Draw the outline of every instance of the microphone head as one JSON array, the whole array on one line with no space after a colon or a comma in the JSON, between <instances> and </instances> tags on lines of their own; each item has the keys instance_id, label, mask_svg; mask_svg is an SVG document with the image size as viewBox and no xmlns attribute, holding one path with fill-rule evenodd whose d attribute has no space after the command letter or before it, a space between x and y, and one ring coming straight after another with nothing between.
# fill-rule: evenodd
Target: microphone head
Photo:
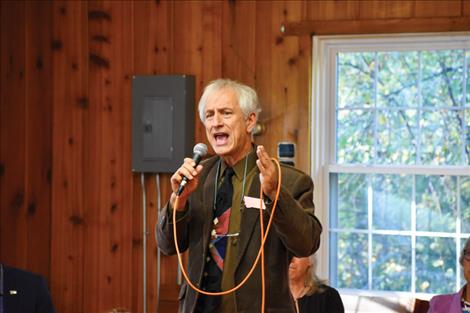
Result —
<instances>
[{"instance_id":1,"label":"microphone head","mask_svg":"<svg viewBox=\"0 0 470 313\"><path fill-rule=\"evenodd\" d=\"M200 155L202 157L206 156L208 152L208 150L207 146L203 143L199 143L195 145L193 149L193 153L196 154Z\"/></svg>"}]
</instances>

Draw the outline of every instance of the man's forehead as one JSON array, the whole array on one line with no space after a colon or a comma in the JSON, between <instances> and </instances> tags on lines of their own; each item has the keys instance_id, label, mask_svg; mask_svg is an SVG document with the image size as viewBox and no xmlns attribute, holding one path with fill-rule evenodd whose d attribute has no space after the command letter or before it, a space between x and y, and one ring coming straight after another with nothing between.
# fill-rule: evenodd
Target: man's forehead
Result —
<instances>
[{"instance_id":1,"label":"man's forehead","mask_svg":"<svg viewBox=\"0 0 470 313\"><path fill-rule=\"evenodd\" d=\"M230 89L227 88L216 91L208 97L205 108L205 111L217 109L218 110L224 109L229 108L227 109L232 109L236 107L239 107L238 100L235 93Z\"/></svg>"}]
</instances>

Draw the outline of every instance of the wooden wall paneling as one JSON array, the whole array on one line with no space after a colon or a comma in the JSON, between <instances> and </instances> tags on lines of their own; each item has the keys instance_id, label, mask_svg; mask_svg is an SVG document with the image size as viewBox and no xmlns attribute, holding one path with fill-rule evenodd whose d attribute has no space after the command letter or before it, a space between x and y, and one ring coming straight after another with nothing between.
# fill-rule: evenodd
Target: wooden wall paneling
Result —
<instances>
[{"instance_id":1,"label":"wooden wall paneling","mask_svg":"<svg viewBox=\"0 0 470 313\"><path fill-rule=\"evenodd\" d=\"M296 117L298 119L297 144L297 156L296 161L298 165L298 168L309 174L310 174L311 152L310 138L311 128L315 126L311 124L311 88L312 81L311 77L312 57L312 36L299 36L299 53L297 65L298 67L298 100L300 104Z\"/></svg>"},{"instance_id":2,"label":"wooden wall paneling","mask_svg":"<svg viewBox=\"0 0 470 313\"><path fill-rule=\"evenodd\" d=\"M134 63L134 74L139 75L166 74L171 73L171 63L170 61L173 47L172 43L173 29L173 10L174 2L166 1L138 1L134 3L134 48L135 52Z\"/></svg>"},{"instance_id":3,"label":"wooden wall paneling","mask_svg":"<svg viewBox=\"0 0 470 313\"><path fill-rule=\"evenodd\" d=\"M282 116L275 116L276 111L274 107L271 86L271 81L273 73L272 53L273 47L277 44L283 44L278 40L276 43L276 38L271 33L271 26L272 2L256 2L256 17L255 21L256 41L255 56L256 86L254 86L257 92L262 110L260 116L260 120L265 126L265 132L260 136L255 138L255 143L264 145L271 156L275 156L276 149L272 147L273 139L271 138L276 138L276 133L279 129L276 125L282 125Z\"/></svg>"},{"instance_id":4,"label":"wooden wall paneling","mask_svg":"<svg viewBox=\"0 0 470 313\"><path fill-rule=\"evenodd\" d=\"M52 61L50 45L52 38L52 2L27 1L26 6L26 109L25 115L26 127L26 167L27 171L26 182L26 199L28 226L26 230L28 237L28 268L49 278L50 270L50 249L51 234L50 230L51 204L52 140Z\"/></svg>"},{"instance_id":5,"label":"wooden wall paneling","mask_svg":"<svg viewBox=\"0 0 470 313\"><path fill-rule=\"evenodd\" d=\"M90 291L85 299L84 305L87 312L107 312L120 307L130 309L131 304L132 228L131 218L132 214L132 179L130 155L131 151L130 133L131 109L129 105L133 57L132 52L132 16L132 3L127 1L91 1L88 8L89 72L89 101L84 132L84 139L87 144L85 162L87 170L84 179L87 187L86 194L87 227L86 238L92 244L85 246L85 288Z\"/></svg>"},{"instance_id":6,"label":"wooden wall paneling","mask_svg":"<svg viewBox=\"0 0 470 313\"><path fill-rule=\"evenodd\" d=\"M359 19L359 6L362 1L358 0L348 1L350 0L339 0L335 1L325 0L319 1L307 1L307 12L308 20L340 20Z\"/></svg>"},{"instance_id":7,"label":"wooden wall paneling","mask_svg":"<svg viewBox=\"0 0 470 313\"><path fill-rule=\"evenodd\" d=\"M154 173L147 173L145 176L146 206L147 225L146 230L147 244L146 248L147 258L147 312L156 312L159 300L157 293L157 246L155 238L155 232L154 230L157 219L157 211L158 207L157 202L157 192L156 177ZM140 256L140 268L142 271L142 253ZM142 209L140 206L139 210L142 214ZM142 237L142 232L140 236Z\"/></svg>"},{"instance_id":8,"label":"wooden wall paneling","mask_svg":"<svg viewBox=\"0 0 470 313\"><path fill-rule=\"evenodd\" d=\"M269 141L271 146L273 156L277 155L277 143L283 141L291 142L295 143L297 148L296 152L297 156L302 155L302 156L309 155L309 143L305 143L299 142L299 133L301 129L307 130L309 121L308 110L309 104L304 95L308 95L308 81L300 81L300 77L299 73L302 71L308 71L308 68L301 68L298 60L309 56L304 55L299 46L299 39L296 37L285 37L281 44L276 44L275 38L278 38L281 34L278 26L285 22L300 20L302 13L302 7L296 3L288 1L283 2L276 2L273 6L271 18L271 37L274 44L272 51L272 73L271 88L273 111L273 116L282 116L282 126ZM296 165L300 170L308 171L309 163L303 164L299 163L299 157L295 157ZM304 162L308 159L303 157Z\"/></svg>"},{"instance_id":9,"label":"wooden wall paneling","mask_svg":"<svg viewBox=\"0 0 470 313\"><path fill-rule=\"evenodd\" d=\"M448 0L443 1L423 0L415 0L414 17L446 17L455 16L453 17L461 16L462 14L463 0L458 1Z\"/></svg>"},{"instance_id":10,"label":"wooden wall paneling","mask_svg":"<svg viewBox=\"0 0 470 313\"><path fill-rule=\"evenodd\" d=\"M132 197L133 201L132 206L132 247L133 245L132 254L133 263L132 268L132 279L131 283L132 289L132 301L131 306L132 312L143 312L143 306L142 296L143 292L142 285L143 280L142 269L142 236L143 232L142 225L142 191L140 179L140 175L134 173L132 183L133 181Z\"/></svg>"},{"instance_id":11,"label":"wooden wall paneling","mask_svg":"<svg viewBox=\"0 0 470 313\"><path fill-rule=\"evenodd\" d=\"M462 0L462 15L465 16L470 16L470 1L466 0Z\"/></svg>"},{"instance_id":12,"label":"wooden wall paneling","mask_svg":"<svg viewBox=\"0 0 470 313\"><path fill-rule=\"evenodd\" d=\"M1 1L1 8L1 91L0 152L1 174L1 182L0 191L1 195L0 256L0 261L9 265L27 269L29 265L28 258L28 215L26 209L25 179L28 171L25 158L26 151L25 100L26 89L25 74L25 2Z\"/></svg>"},{"instance_id":13,"label":"wooden wall paneling","mask_svg":"<svg viewBox=\"0 0 470 313\"><path fill-rule=\"evenodd\" d=\"M255 57L256 35L255 25L256 15L256 2L252 1L223 1L222 36L222 76L226 78L234 79L255 88L256 74Z\"/></svg>"},{"instance_id":14,"label":"wooden wall paneling","mask_svg":"<svg viewBox=\"0 0 470 313\"><path fill-rule=\"evenodd\" d=\"M359 5L359 19L376 19L399 18L409 18L413 16L414 11L414 7L415 1L413 0L399 1L401 0L385 1L376 0L370 1L361 1Z\"/></svg>"},{"instance_id":15,"label":"wooden wall paneling","mask_svg":"<svg viewBox=\"0 0 470 313\"><path fill-rule=\"evenodd\" d=\"M53 299L58 312L77 313L85 312L83 300L92 291L84 288L84 274L90 270L84 267L85 251L85 229L88 222L84 206L83 193L87 191L85 187L84 174L88 170L85 166L83 157L85 149L85 144L83 140L83 131L84 111L88 108L87 71L88 66L87 51L87 2L63 1L53 2L53 39L51 43L53 63L53 177L52 181L51 260L51 285Z\"/></svg>"}]
</instances>

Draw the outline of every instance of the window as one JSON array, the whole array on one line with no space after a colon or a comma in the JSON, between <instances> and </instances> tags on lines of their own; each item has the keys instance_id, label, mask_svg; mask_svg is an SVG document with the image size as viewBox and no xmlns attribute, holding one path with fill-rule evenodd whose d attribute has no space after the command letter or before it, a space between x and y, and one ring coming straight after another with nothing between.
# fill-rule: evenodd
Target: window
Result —
<instances>
[{"instance_id":1,"label":"window","mask_svg":"<svg viewBox=\"0 0 470 313\"><path fill-rule=\"evenodd\" d=\"M470 34L436 35L314 37L312 129L312 176L316 182L315 200L324 228L318 268L320 274L327 273L331 285L340 288L377 292L436 293L448 293L457 291L463 283L458 257L464 242L470 235Z\"/></svg>"}]
</instances>

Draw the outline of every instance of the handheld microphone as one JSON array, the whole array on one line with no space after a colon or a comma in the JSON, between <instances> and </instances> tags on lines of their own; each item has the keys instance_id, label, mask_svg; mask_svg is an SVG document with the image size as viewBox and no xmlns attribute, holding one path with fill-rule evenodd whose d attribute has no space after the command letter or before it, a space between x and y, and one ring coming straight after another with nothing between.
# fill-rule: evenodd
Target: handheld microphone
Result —
<instances>
[{"instance_id":1,"label":"handheld microphone","mask_svg":"<svg viewBox=\"0 0 470 313\"><path fill-rule=\"evenodd\" d=\"M208 150L206 145L202 143L199 143L194 146L193 150L194 156L193 154L193 159L195 162L197 167L203 157L207 154ZM187 177L183 177L183 178L178 189L176 193L177 196L181 195L188 181Z\"/></svg>"}]
</instances>

